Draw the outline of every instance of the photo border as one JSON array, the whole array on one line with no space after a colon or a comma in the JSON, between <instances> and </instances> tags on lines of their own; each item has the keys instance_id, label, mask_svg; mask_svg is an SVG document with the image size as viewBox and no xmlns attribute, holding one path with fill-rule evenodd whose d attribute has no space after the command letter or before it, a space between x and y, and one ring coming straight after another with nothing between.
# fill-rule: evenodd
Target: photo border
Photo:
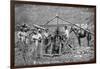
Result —
<instances>
[{"instance_id":1,"label":"photo border","mask_svg":"<svg viewBox=\"0 0 100 69\"><path fill-rule=\"evenodd\" d=\"M11 25L10 29L11 33L10 31L10 38L11 36L10 41L10 50L11 48L10 53L10 68L13 69L18 68L22 68L37 67L52 66L67 65L72 65L81 64L85 64L96 63L96 6L94 5L88 5L74 4L70 4L60 3L56 3L42 2L28 1L10 1L11 5L10 6L10 11L11 9L10 14L10 21L11 19L10 27ZM56 6L71 7L76 7L83 8L81 7L86 8L94 8L94 15L95 13L94 18L94 53L95 51L94 55L94 59L90 60L91 61L79 62L73 62L63 63L49 64L34 65L19 66L15 66L14 64L15 58L15 49L14 51L15 43L15 5L17 4L28 4L43 5Z\"/></svg>"}]
</instances>

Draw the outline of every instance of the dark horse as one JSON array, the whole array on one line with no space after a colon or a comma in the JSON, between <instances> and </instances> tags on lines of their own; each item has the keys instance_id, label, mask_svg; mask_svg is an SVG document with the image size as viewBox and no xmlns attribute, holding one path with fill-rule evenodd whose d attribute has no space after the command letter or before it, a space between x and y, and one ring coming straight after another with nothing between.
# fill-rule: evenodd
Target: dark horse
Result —
<instances>
[{"instance_id":1,"label":"dark horse","mask_svg":"<svg viewBox=\"0 0 100 69\"><path fill-rule=\"evenodd\" d=\"M90 43L91 37L92 39L91 33L81 28L75 27L77 26L72 26L70 30L70 33L73 31L76 36L78 40L79 45L81 46L81 38L85 38L86 36L87 41L87 45L90 46L89 41Z\"/></svg>"},{"instance_id":2,"label":"dark horse","mask_svg":"<svg viewBox=\"0 0 100 69\"><path fill-rule=\"evenodd\" d=\"M63 48L62 37L60 34L60 32L58 28L53 32L54 33L48 36L48 37L44 39L44 45L46 45L45 52L46 53L48 53L48 49L50 49L52 43L52 49L51 53L54 54L59 54L59 50L60 44L61 44Z\"/></svg>"}]
</instances>

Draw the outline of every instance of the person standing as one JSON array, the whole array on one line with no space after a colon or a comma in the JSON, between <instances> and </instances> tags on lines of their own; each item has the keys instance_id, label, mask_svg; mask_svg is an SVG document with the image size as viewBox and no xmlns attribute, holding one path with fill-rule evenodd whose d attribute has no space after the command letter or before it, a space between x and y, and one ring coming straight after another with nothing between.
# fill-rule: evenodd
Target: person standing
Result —
<instances>
[{"instance_id":1,"label":"person standing","mask_svg":"<svg viewBox=\"0 0 100 69\"><path fill-rule=\"evenodd\" d=\"M46 39L49 35L48 29L47 29L45 30L44 30L43 34Z\"/></svg>"},{"instance_id":2,"label":"person standing","mask_svg":"<svg viewBox=\"0 0 100 69\"><path fill-rule=\"evenodd\" d=\"M67 26L65 26L64 29L65 29L64 32L66 37L69 38L69 31Z\"/></svg>"}]
</instances>

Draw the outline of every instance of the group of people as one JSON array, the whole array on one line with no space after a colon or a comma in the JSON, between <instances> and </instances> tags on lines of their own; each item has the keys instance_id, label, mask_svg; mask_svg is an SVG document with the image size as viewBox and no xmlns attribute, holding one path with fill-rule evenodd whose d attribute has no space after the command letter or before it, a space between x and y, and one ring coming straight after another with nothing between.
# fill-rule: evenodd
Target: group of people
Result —
<instances>
[{"instance_id":1,"label":"group of people","mask_svg":"<svg viewBox=\"0 0 100 69\"><path fill-rule=\"evenodd\" d=\"M87 37L90 38L89 37L89 33L87 31L85 34L84 32L86 31L80 28L77 28L78 25L77 26L72 26L70 29L67 25L63 27L63 31L60 30L58 26L57 29L56 29L53 31L48 30L50 29L44 28L38 25L34 25L32 29L30 26L29 26L25 24L24 24L19 27L21 29L17 31L17 36L19 41L24 42L26 44L30 43L30 41L33 43L35 43L34 47L34 51L38 50L39 46L40 48L43 43L45 44L43 45L47 45L46 47L46 51L45 49L46 53L48 51L48 47L50 46L48 46L51 42L51 45L53 42L53 48L52 46L53 53L59 53L59 48L60 46L58 45L62 45L62 48L64 46L63 42L65 38L65 43L67 38L67 42L68 40L70 36L71 35L69 35L72 31L76 33L74 34L78 36L78 39L83 38L82 36L84 35L84 37ZM80 46L82 45L79 43L81 43L79 39L78 41ZM88 40L88 46L89 44L89 39L86 39ZM58 34L61 33L63 34ZM86 35L86 34L87 32L87 36ZM77 27L75 28L73 27Z\"/></svg>"},{"instance_id":2,"label":"group of people","mask_svg":"<svg viewBox=\"0 0 100 69\"><path fill-rule=\"evenodd\" d=\"M58 33L55 34L50 33L50 30L45 28L45 30L43 27L43 30L41 26L41 29L38 25L38 27L36 26L32 28L31 29L28 25L24 24L20 26L21 28L18 32L17 34L18 38L18 40L25 43L26 44L28 44L29 40L30 40L30 41L35 43L34 50L35 52L37 50L40 45L41 48L40 44L42 44L43 39L46 43L47 41L46 45L48 42L48 37L53 37L54 39L53 38L54 42L53 40L54 43L56 40L55 36L56 38L57 34ZM64 34L67 39L69 36L69 31L67 26L64 26ZM54 33L56 31L52 32ZM58 40L60 40L59 38ZM59 31L59 30L58 29L58 31ZM55 47L56 47L56 46L55 45Z\"/></svg>"},{"instance_id":3,"label":"group of people","mask_svg":"<svg viewBox=\"0 0 100 69\"><path fill-rule=\"evenodd\" d=\"M30 31L28 25L24 24L20 27L24 27L22 28L17 32L18 40L23 41L21 42L26 42L27 44L27 38L30 37L31 34L31 40L36 41L36 40L39 41L43 38L47 38L50 34L49 30L50 31L49 29L42 29L38 27L36 29L36 27L32 29L30 27ZM64 33L66 37L69 37L69 31L66 25L64 28Z\"/></svg>"}]
</instances>

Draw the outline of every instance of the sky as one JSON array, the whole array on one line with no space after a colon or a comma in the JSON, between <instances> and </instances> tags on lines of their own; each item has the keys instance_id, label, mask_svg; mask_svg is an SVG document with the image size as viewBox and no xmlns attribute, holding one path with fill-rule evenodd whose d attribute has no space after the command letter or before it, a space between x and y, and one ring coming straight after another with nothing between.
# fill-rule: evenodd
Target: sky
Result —
<instances>
[{"instance_id":1,"label":"sky","mask_svg":"<svg viewBox=\"0 0 100 69\"><path fill-rule=\"evenodd\" d=\"M93 26L94 20L94 8L82 7L81 8L77 7L62 6L58 6L42 5L38 5L32 4L34 5L30 4L16 4L15 7L15 24L21 24L25 23L29 25L30 26L32 26L32 24L43 25L48 22L48 21L52 19L57 15L61 18L74 24L89 24L91 27L91 23ZM57 19L55 19L48 24L49 25L57 25ZM59 26L61 24L68 24L68 23L63 21L59 19L58 22Z\"/></svg>"}]
</instances>

